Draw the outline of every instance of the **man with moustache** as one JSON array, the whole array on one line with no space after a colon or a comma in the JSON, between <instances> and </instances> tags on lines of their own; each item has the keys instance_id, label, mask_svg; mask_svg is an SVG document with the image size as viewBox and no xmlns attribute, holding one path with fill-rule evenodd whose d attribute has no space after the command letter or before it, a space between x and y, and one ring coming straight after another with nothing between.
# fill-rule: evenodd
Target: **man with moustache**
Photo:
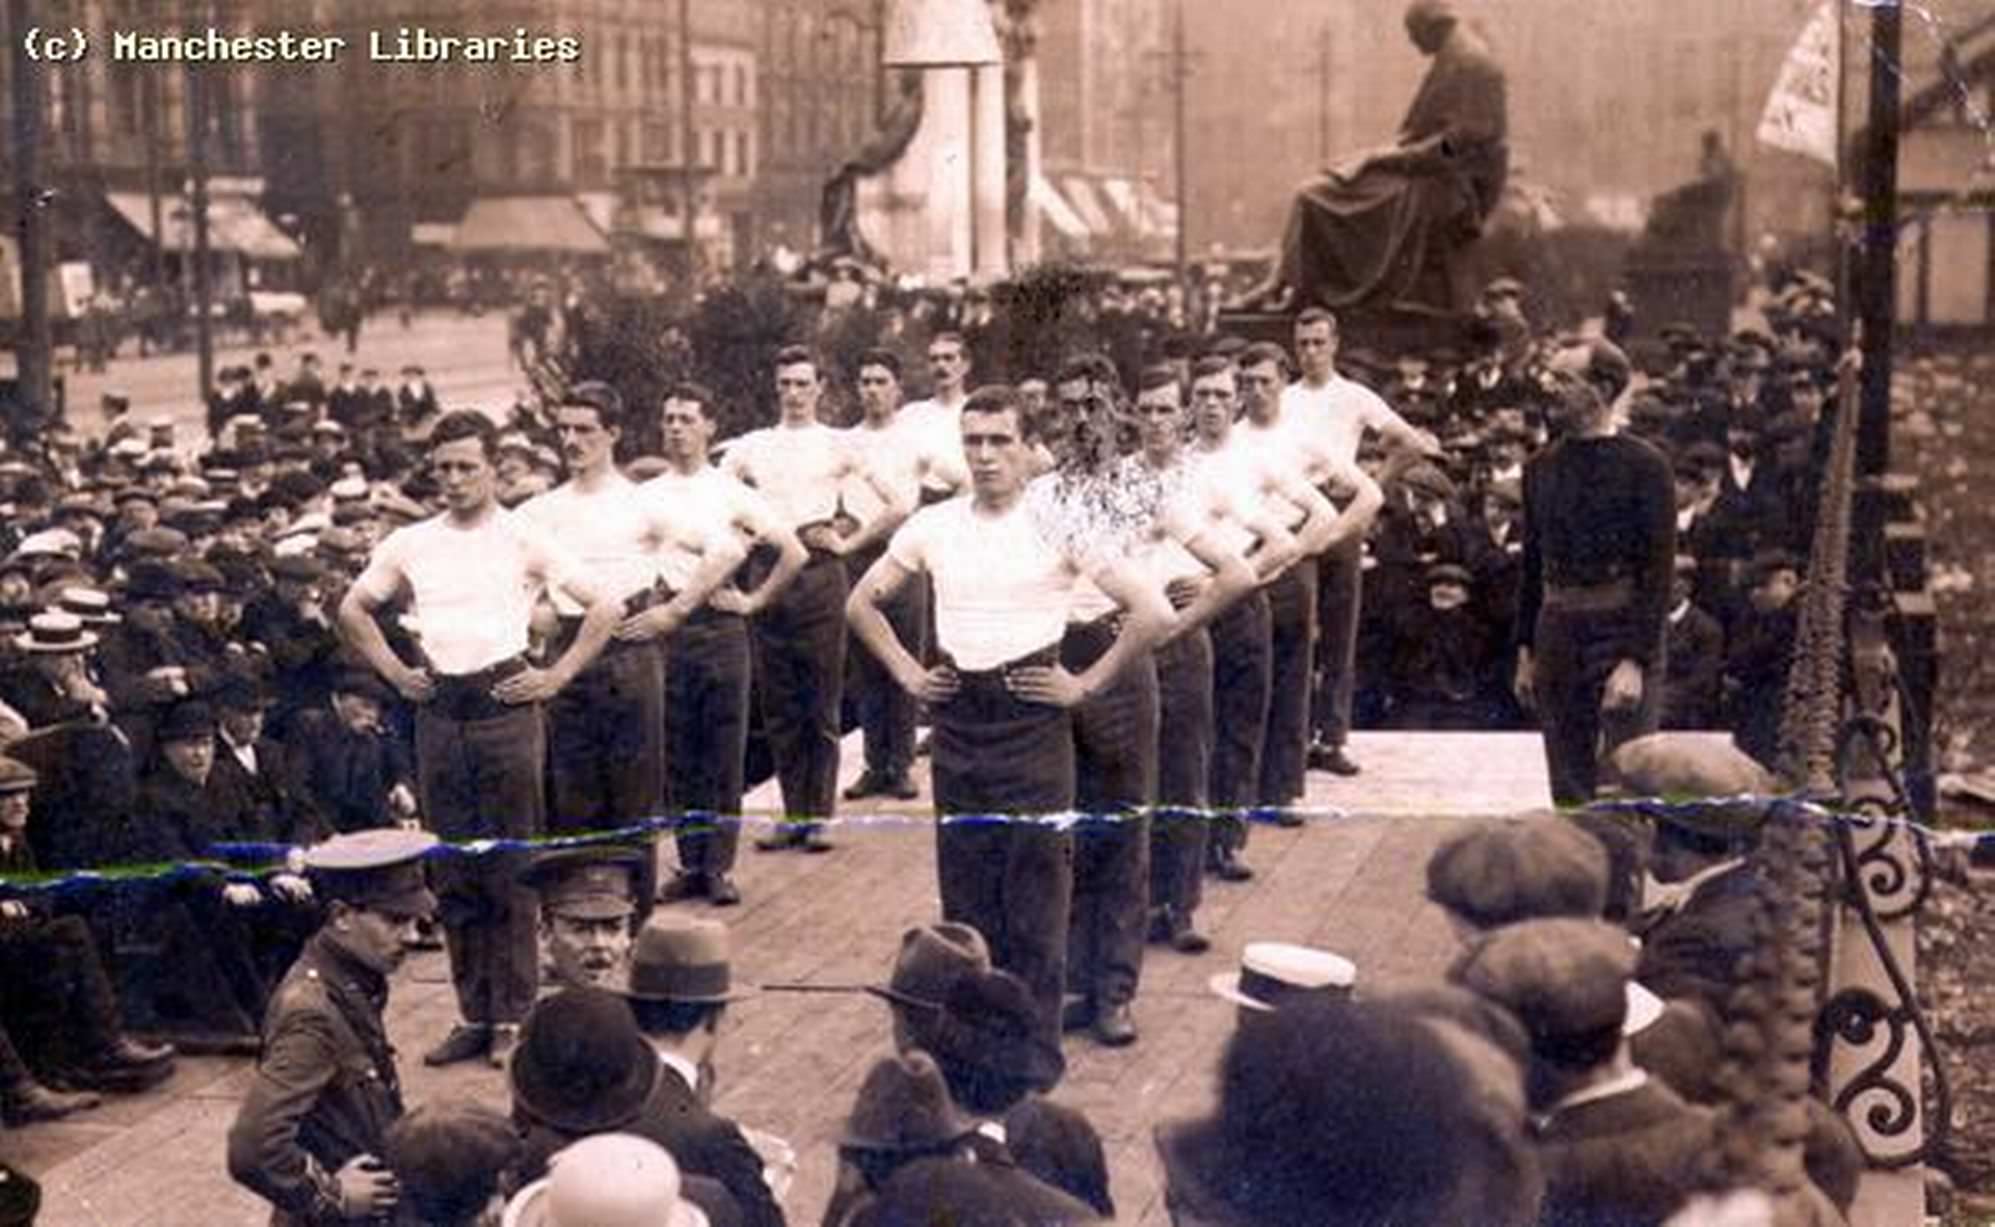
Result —
<instances>
[{"instance_id":1,"label":"man with moustache","mask_svg":"<svg viewBox=\"0 0 1995 1227\"><path fill-rule=\"evenodd\" d=\"M901 491L866 468L842 433L817 420L823 383L818 361L807 348L791 346L779 351L774 360L780 419L776 426L752 431L729 442L723 471L757 489L811 553L798 578L751 622L764 725L776 767L785 819L759 846L766 850L793 848L819 853L832 848L821 829L836 809L845 642L842 611L849 589L843 558L863 550L894 528L908 513ZM838 531L840 483L854 475L864 477L881 503L881 511L849 534Z\"/></svg>"},{"instance_id":2,"label":"man with moustache","mask_svg":"<svg viewBox=\"0 0 1995 1227\"><path fill-rule=\"evenodd\" d=\"M570 387L553 413L570 480L522 504L517 513L566 546L606 598L619 603L625 615L602 653L547 705L550 832L573 833L622 828L658 816L664 802L664 660L659 645L740 564L746 553L731 536L693 534L665 516L665 503L640 496L637 486L614 467L614 452L626 424L622 396L608 384L590 380ZM659 600L653 556L658 545L683 536L703 561L682 590ZM558 590L548 593L559 621L548 649L558 655L577 639L583 624L582 604ZM653 875L646 875L642 896L651 898Z\"/></svg>"},{"instance_id":3,"label":"man with moustache","mask_svg":"<svg viewBox=\"0 0 1995 1227\"><path fill-rule=\"evenodd\" d=\"M649 851L639 852L627 848L597 845L576 847L540 854L522 878L522 883L540 896L540 933L554 981L545 991L563 987L614 987L626 975L639 905L649 902L645 888L650 880Z\"/></svg>"},{"instance_id":4,"label":"man with moustache","mask_svg":"<svg viewBox=\"0 0 1995 1227\"><path fill-rule=\"evenodd\" d=\"M1047 493L1027 496L1032 434L1013 389L988 386L971 395L960 415L964 456L972 481L972 495L923 509L910 518L846 604L853 629L906 690L930 705L935 722L932 750L940 887L945 920L969 924L988 937L996 963L1031 986L1044 1036L1055 1037L1063 993L1074 858L1073 836L1049 819L1075 804L1075 749L1072 709L1105 689L1176 621L1166 601L1111 552L1098 549L1082 533L1050 534L1045 529L1057 513ZM1078 676L1061 666L1061 645L1074 586L1086 574L1124 613L1106 649ZM902 643L882 612L906 585L931 578L936 601L937 664L927 669Z\"/></svg>"},{"instance_id":5,"label":"man with moustache","mask_svg":"<svg viewBox=\"0 0 1995 1227\"><path fill-rule=\"evenodd\" d=\"M681 383L667 392L659 420L666 469L640 486L643 497L661 501L674 516L745 545L762 545L777 561L749 588L724 583L666 639L666 748L668 807L682 823L676 837L681 870L658 891L661 902L702 896L717 907L738 904L741 896L731 877L738 842L750 695L750 647L748 621L782 593L807 562L804 546L759 493L709 463L714 430L713 393L699 384ZM653 557L662 590L676 592L692 584L703 560L680 544L662 541Z\"/></svg>"},{"instance_id":6,"label":"man with moustache","mask_svg":"<svg viewBox=\"0 0 1995 1227\"><path fill-rule=\"evenodd\" d=\"M1675 554L1676 510L1669 461L1650 444L1617 432L1611 407L1583 377L1556 371L1547 374L1548 413L1558 439L1526 465L1523 487L1523 547L1516 684L1520 699L1538 708L1553 798L1560 805L1583 804L1594 796L1600 754L1657 727L1665 676L1663 657Z\"/></svg>"},{"instance_id":7,"label":"man with moustache","mask_svg":"<svg viewBox=\"0 0 1995 1227\"><path fill-rule=\"evenodd\" d=\"M529 839L544 829L545 702L559 693L596 657L624 615L620 602L606 597L566 549L529 520L500 508L496 498L496 426L474 409L444 414L430 436L431 466L445 502L445 512L388 535L342 601L337 621L344 640L415 707L416 766L422 813L440 835L453 839ZM537 967L533 898L517 884L520 853L498 849L438 864L441 913L462 1020L424 1060L434 1066L485 1055L501 1066L534 999ZM562 588L584 610L582 623L564 652L544 669L526 660L533 596L544 588ZM422 662L411 664L390 649L375 614L405 595L421 630Z\"/></svg>"},{"instance_id":8,"label":"man with moustache","mask_svg":"<svg viewBox=\"0 0 1995 1227\"><path fill-rule=\"evenodd\" d=\"M969 393L971 362L964 337L957 331L942 331L932 336L927 351L932 391L930 399L908 403L898 417L913 439L917 469L921 480L920 502L924 505L966 491L970 482L963 458L959 418Z\"/></svg>"},{"instance_id":9,"label":"man with moustache","mask_svg":"<svg viewBox=\"0 0 1995 1227\"><path fill-rule=\"evenodd\" d=\"M393 1215L398 1195L397 1181L380 1158L389 1126L403 1113L398 1073L383 1022L390 977L400 964L417 918L434 910L438 902L425 887L420 860L437 841L426 832L386 829L338 836L311 849L304 859L318 895L327 901L326 918L272 996L255 1075L228 1135L227 1161L231 1177L274 1204L273 1224L367 1223Z\"/></svg>"}]
</instances>

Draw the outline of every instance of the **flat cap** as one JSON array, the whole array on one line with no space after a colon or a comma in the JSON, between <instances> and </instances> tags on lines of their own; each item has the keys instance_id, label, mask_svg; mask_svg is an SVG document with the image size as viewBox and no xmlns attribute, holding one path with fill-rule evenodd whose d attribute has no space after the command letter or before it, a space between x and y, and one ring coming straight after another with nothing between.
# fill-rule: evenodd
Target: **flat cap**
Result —
<instances>
[{"instance_id":1,"label":"flat cap","mask_svg":"<svg viewBox=\"0 0 1995 1227\"><path fill-rule=\"evenodd\" d=\"M1476 939L1449 970L1447 978L1507 1008L1524 1024L1535 1053L1557 1056L1562 1042L1590 1036L1627 1023L1629 992L1638 953L1626 931L1604 921L1570 918L1532 919L1500 927Z\"/></svg>"},{"instance_id":2,"label":"flat cap","mask_svg":"<svg viewBox=\"0 0 1995 1227\"><path fill-rule=\"evenodd\" d=\"M1606 905L1609 883L1609 860L1600 842L1558 815L1541 815L1524 818L1487 820L1441 844L1427 864L1427 897L1480 928L1490 928L1526 919L1560 916L1599 918Z\"/></svg>"},{"instance_id":3,"label":"flat cap","mask_svg":"<svg viewBox=\"0 0 1995 1227\"><path fill-rule=\"evenodd\" d=\"M29 790L35 787L38 781L38 774L27 765L12 757L0 756L0 794L9 794Z\"/></svg>"}]
</instances>

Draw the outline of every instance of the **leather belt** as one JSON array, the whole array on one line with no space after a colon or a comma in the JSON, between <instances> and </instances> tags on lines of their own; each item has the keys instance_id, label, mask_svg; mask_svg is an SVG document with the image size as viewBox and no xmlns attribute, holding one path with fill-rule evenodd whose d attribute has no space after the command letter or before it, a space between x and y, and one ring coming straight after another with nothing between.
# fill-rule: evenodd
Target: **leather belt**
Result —
<instances>
[{"instance_id":1,"label":"leather belt","mask_svg":"<svg viewBox=\"0 0 1995 1227\"><path fill-rule=\"evenodd\" d=\"M468 721L494 718L514 710L517 705L507 704L493 697L490 691L499 683L526 670L530 665L524 655L517 655L473 673L436 676L434 693L423 709L453 720Z\"/></svg>"}]
</instances>

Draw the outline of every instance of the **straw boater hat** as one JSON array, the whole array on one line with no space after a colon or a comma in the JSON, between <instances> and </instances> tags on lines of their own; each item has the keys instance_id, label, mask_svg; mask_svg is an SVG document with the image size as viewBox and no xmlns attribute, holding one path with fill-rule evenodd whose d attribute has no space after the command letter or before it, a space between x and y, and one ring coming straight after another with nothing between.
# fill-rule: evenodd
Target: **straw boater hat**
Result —
<instances>
[{"instance_id":1,"label":"straw boater hat","mask_svg":"<svg viewBox=\"0 0 1995 1227\"><path fill-rule=\"evenodd\" d=\"M1266 1011L1277 1009L1281 1003L1305 995L1349 997L1357 977L1357 966L1349 960L1330 951L1284 942L1250 942L1243 949L1239 969L1214 975L1209 981L1211 991L1222 998L1253 1010Z\"/></svg>"},{"instance_id":2,"label":"straw boater hat","mask_svg":"<svg viewBox=\"0 0 1995 1227\"><path fill-rule=\"evenodd\" d=\"M606 1133L580 1139L552 1157L550 1175L523 1188L506 1206L501 1227L594 1227L607 1223L642 1223L659 1227L709 1227L706 1214L682 1195L682 1175L670 1152L651 1140L626 1133Z\"/></svg>"},{"instance_id":3,"label":"straw boater hat","mask_svg":"<svg viewBox=\"0 0 1995 1227\"><path fill-rule=\"evenodd\" d=\"M106 625L120 623L122 617L111 610L109 596L98 589L78 586L64 587L59 594L59 610L74 616L87 625Z\"/></svg>"},{"instance_id":4,"label":"straw boater hat","mask_svg":"<svg viewBox=\"0 0 1995 1227\"><path fill-rule=\"evenodd\" d=\"M98 644L98 636L86 628L83 620L71 613L55 610L34 615L29 621L28 629L15 637L14 644L19 650L30 653L72 653L86 651Z\"/></svg>"}]
</instances>

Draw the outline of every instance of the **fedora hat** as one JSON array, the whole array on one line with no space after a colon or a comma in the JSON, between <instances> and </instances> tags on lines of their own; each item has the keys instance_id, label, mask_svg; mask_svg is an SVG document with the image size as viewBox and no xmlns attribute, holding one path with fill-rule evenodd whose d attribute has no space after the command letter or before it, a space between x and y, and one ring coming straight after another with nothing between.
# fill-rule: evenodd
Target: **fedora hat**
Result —
<instances>
[{"instance_id":1,"label":"fedora hat","mask_svg":"<svg viewBox=\"0 0 1995 1227\"><path fill-rule=\"evenodd\" d=\"M938 1009L918 1011L909 1019L910 1038L915 1046L933 1054L939 1062L997 1074L1044 1092L1057 1084L1066 1069L1057 1042L1047 1037L1047 1024L1030 989L1020 978L1008 972L991 970L964 975L954 983Z\"/></svg>"},{"instance_id":2,"label":"fedora hat","mask_svg":"<svg viewBox=\"0 0 1995 1227\"><path fill-rule=\"evenodd\" d=\"M840 1142L842 1146L885 1151L938 1151L975 1130L977 1123L962 1112L951 1098L942 1072L929 1054L916 1050L905 1055L880 1058L864 1079Z\"/></svg>"},{"instance_id":3,"label":"fedora hat","mask_svg":"<svg viewBox=\"0 0 1995 1227\"><path fill-rule=\"evenodd\" d=\"M1349 960L1330 951L1284 942L1249 942L1243 949L1239 969L1214 975L1208 982L1210 990L1217 996L1253 1010L1273 1011L1284 1001L1302 995L1349 996L1357 978L1357 966Z\"/></svg>"},{"instance_id":4,"label":"fedora hat","mask_svg":"<svg viewBox=\"0 0 1995 1227\"><path fill-rule=\"evenodd\" d=\"M727 927L719 921L655 913L639 932L631 954L629 975L623 993L634 1000L716 1004L738 1000L750 994L733 986L731 971L731 940Z\"/></svg>"},{"instance_id":5,"label":"fedora hat","mask_svg":"<svg viewBox=\"0 0 1995 1227\"><path fill-rule=\"evenodd\" d=\"M888 983L874 991L892 1002L917 1008L941 1008L954 985L965 977L989 972L993 966L987 943L977 929L963 923L945 923L914 927L905 932Z\"/></svg>"},{"instance_id":6,"label":"fedora hat","mask_svg":"<svg viewBox=\"0 0 1995 1227\"><path fill-rule=\"evenodd\" d=\"M83 620L72 613L60 610L38 613L29 619L28 629L15 637L14 644L20 650L31 653L68 653L85 651L97 645L98 636L85 628Z\"/></svg>"},{"instance_id":7,"label":"fedora hat","mask_svg":"<svg viewBox=\"0 0 1995 1227\"><path fill-rule=\"evenodd\" d=\"M567 988L539 1001L526 1019L509 1073L515 1103L528 1114L558 1129L576 1133L596 1133L616 1129L634 1120L654 1087L661 1065L654 1050L641 1034L627 1004L616 995L594 988Z\"/></svg>"}]
</instances>

